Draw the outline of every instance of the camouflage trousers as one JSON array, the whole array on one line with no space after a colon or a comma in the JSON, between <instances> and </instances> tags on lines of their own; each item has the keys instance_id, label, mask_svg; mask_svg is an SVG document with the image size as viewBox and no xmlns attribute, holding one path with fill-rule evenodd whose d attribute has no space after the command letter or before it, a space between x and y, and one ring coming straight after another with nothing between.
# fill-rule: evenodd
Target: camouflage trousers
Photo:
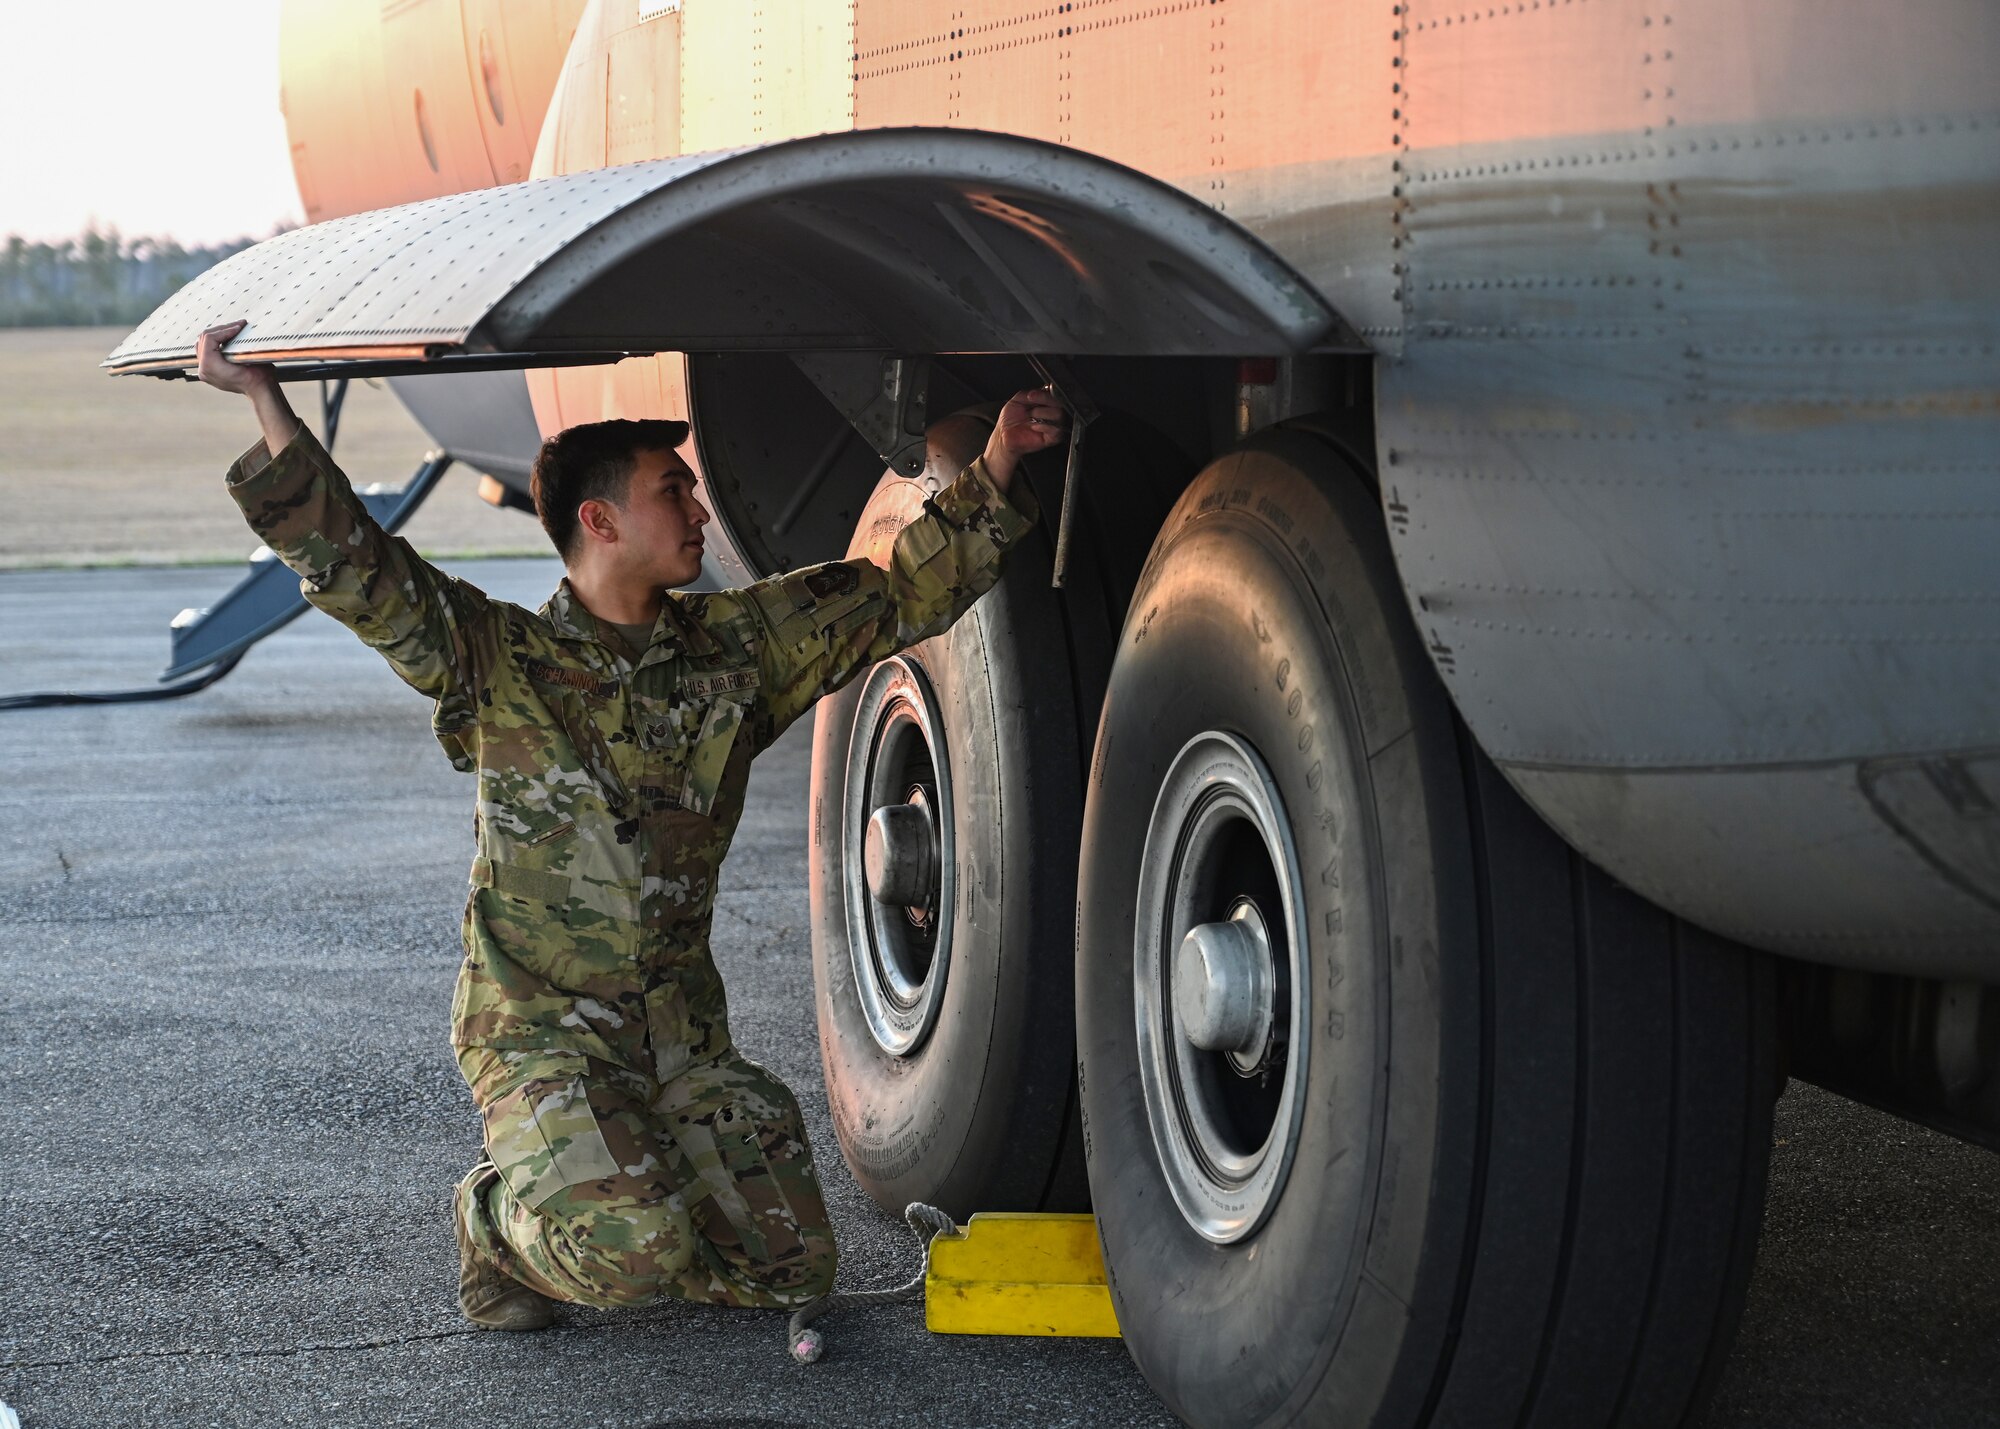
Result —
<instances>
[{"instance_id":1,"label":"camouflage trousers","mask_svg":"<svg viewBox=\"0 0 2000 1429\"><path fill-rule=\"evenodd\" d=\"M636 1306L667 1298L736 1306L793 1307L831 1288L837 1263L834 1241L796 1100L781 1080L734 1051L690 1068L666 1084L577 1053L505 1051L460 1048L459 1063L481 1111L490 1166L477 1168L458 1189L474 1244L508 1274L553 1299L600 1307Z\"/></svg>"}]
</instances>

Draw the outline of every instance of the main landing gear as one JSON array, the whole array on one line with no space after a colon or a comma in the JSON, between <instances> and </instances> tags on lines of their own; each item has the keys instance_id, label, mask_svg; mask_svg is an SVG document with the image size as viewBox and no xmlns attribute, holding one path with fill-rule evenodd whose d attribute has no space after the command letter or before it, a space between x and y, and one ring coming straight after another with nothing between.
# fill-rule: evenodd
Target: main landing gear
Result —
<instances>
[{"instance_id":1,"label":"main landing gear","mask_svg":"<svg viewBox=\"0 0 2000 1429\"><path fill-rule=\"evenodd\" d=\"M1197 1425L1680 1424L1696 1414L1731 1340L1759 1224L1774 1080L1768 961L1702 935L1615 887L1562 846L1462 734L1406 614L1366 475L1311 435L1279 432L1211 465L1186 492L1158 538L1117 648L1089 789L1078 892L1078 1038L1091 1187L1120 1326L1148 1381L1175 1412Z\"/></svg>"},{"instance_id":2,"label":"main landing gear","mask_svg":"<svg viewBox=\"0 0 2000 1429\"><path fill-rule=\"evenodd\" d=\"M851 1167L878 1201L932 1200L953 1211L1062 1205L1080 1139L1118 1319L1131 1354L1170 1409L1197 1426L1682 1424L1698 1417L1734 1333L1760 1221L1776 1072L1770 960L1701 933L1617 887L1571 852L1520 800L1465 734L1410 622L1372 480L1345 448L1304 429L1273 428L1207 467L1181 495L1136 579L1109 667L1087 779L1078 780L1077 711L1101 706L1080 681L1056 678L1065 630L1038 544L954 630L883 665L820 709L815 751L813 947L833 1121ZM923 499L922 483L890 478L875 492L856 542L889 539ZM934 455L940 472L976 449L981 431ZM1086 485L1112 503L1144 473ZM1079 1130L1069 1114L1071 988Z\"/></svg>"}]
</instances>

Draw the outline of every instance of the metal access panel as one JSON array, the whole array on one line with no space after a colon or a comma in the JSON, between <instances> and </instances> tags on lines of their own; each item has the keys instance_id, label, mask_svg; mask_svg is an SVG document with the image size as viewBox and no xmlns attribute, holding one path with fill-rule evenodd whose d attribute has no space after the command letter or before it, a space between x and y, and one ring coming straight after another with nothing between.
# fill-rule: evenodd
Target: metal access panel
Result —
<instances>
[{"instance_id":1,"label":"metal access panel","mask_svg":"<svg viewBox=\"0 0 2000 1429\"><path fill-rule=\"evenodd\" d=\"M103 364L113 372L176 375L191 370L198 333L221 322L248 319L231 356L276 363L285 378L598 362L651 351L830 350L1232 355L1363 349L1359 339L1295 271L1243 229L1179 189L1102 159L1044 142L957 129L895 129L819 136L754 148L682 156L474 191L327 221L260 243L200 276L155 312Z\"/></svg>"}]
</instances>

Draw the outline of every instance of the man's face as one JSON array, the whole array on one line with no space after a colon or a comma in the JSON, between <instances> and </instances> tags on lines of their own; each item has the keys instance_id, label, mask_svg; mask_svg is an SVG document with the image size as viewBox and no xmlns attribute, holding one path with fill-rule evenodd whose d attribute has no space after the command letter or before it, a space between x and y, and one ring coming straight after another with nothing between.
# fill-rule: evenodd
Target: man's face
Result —
<instances>
[{"instance_id":1,"label":"man's face","mask_svg":"<svg viewBox=\"0 0 2000 1429\"><path fill-rule=\"evenodd\" d=\"M636 576L643 575L649 584L663 588L679 588L692 583L699 576L704 542L700 530L712 517L693 493L699 482L685 462L672 450L654 450L637 452L625 499L613 516L617 526L620 564Z\"/></svg>"}]
</instances>

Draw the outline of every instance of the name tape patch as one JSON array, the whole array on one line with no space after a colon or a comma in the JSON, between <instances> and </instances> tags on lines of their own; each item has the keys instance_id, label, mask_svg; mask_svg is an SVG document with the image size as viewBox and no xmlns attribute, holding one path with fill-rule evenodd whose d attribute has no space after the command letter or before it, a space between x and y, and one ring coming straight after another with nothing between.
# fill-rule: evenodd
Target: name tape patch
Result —
<instances>
[{"instance_id":1,"label":"name tape patch","mask_svg":"<svg viewBox=\"0 0 2000 1429\"><path fill-rule=\"evenodd\" d=\"M616 695L619 687L618 681L604 679L589 671L558 666L530 657L526 663L527 674L535 681L581 691L601 699L609 699Z\"/></svg>"}]
</instances>

